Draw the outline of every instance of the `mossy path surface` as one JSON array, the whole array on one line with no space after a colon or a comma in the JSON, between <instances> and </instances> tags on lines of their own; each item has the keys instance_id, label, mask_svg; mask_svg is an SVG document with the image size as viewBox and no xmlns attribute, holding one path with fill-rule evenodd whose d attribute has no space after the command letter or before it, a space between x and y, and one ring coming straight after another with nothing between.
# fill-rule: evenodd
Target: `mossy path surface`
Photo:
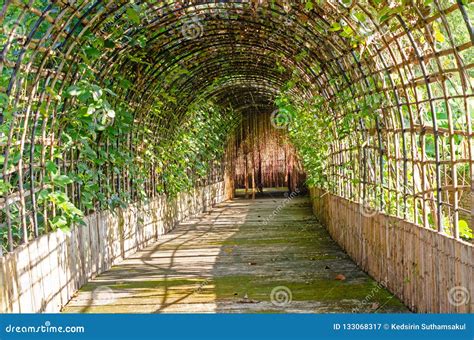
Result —
<instances>
[{"instance_id":1,"label":"mossy path surface","mask_svg":"<svg viewBox=\"0 0 474 340\"><path fill-rule=\"evenodd\" d=\"M400 312L409 312L403 304L361 270L355 264L330 237L325 228L318 223L312 214L309 197L286 198L276 194L252 200L240 198L220 204L209 212L183 222L153 245L137 253L86 284L66 306L63 312L114 313L158 313L167 312L200 313L204 312L275 313Z\"/></svg>"}]
</instances>

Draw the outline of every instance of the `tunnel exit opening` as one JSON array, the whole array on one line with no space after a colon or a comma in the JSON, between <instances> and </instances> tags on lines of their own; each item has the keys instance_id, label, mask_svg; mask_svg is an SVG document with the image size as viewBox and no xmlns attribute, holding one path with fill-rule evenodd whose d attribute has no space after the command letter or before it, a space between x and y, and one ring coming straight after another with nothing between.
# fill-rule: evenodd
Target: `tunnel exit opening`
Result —
<instances>
[{"instance_id":1,"label":"tunnel exit opening","mask_svg":"<svg viewBox=\"0 0 474 340\"><path fill-rule=\"evenodd\" d=\"M289 194L296 191L301 192L305 191L306 185L306 175L296 150L287 132L288 125L292 118L289 114L276 110L272 112L262 112L254 111L243 114L241 123L235 132L235 140L231 150L235 163L233 167L235 170L234 177L235 189L246 197L264 196L264 192L285 192Z\"/></svg>"}]
</instances>

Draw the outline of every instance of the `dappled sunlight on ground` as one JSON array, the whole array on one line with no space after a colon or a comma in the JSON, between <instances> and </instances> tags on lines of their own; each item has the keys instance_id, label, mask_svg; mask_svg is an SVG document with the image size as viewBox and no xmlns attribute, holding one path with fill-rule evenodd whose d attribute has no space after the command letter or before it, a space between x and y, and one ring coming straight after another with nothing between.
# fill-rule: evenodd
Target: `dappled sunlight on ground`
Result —
<instances>
[{"instance_id":1,"label":"dappled sunlight on ground","mask_svg":"<svg viewBox=\"0 0 474 340\"><path fill-rule=\"evenodd\" d=\"M272 190L254 200L244 199L240 195L234 200L217 205L213 210L182 223L155 244L137 253L85 285L63 310L67 312L112 313L152 313L173 312L184 313L243 312L254 313L277 312L318 312L404 312L409 311L398 300L358 268L353 262L329 236L326 230L314 219L308 197L284 195L282 191Z\"/></svg>"}]
</instances>

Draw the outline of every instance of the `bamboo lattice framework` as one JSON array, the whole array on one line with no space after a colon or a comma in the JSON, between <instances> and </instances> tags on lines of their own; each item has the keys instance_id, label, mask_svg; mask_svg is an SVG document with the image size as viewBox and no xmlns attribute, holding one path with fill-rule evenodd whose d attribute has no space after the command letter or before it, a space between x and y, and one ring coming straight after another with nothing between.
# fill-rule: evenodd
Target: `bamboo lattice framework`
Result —
<instances>
[{"instance_id":1,"label":"bamboo lattice framework","mask_svg":"<svg viewBox=\"0 0 474 340\"><path fill-rule=\"evenodd\" d=\"M348 133L340 134L337 129L327 129L333 136L325 170L328 191L366 206L396 216L459 239L463 237L459 230L472 229L473 153L472 134L473 60L474 33L470 21L474 12L472 2L463 0L397 1L352 0L302 1L232 1L5 0L0 10L1 43L0 66L1 179L0 221L7 251L52 229L46 221L61 214L70 202L84 212L100 209L94 196L92 205L86 204L83 192L86 183L79 181L51 182L49 172L82 175L87 171L79 161L84 153L103 154L105 161L91 164L97 173L97 191L103 200L113 200L117 192L124 192L130 201L155 197L159 183L167 183L158 170L161 161L147 152L146 145L161 145L177 137L181 127L191 127L196 116L190 114L190 108L199 108L209 101L220 107L239 112L273 112L278 93L290 82L289 95L301 104L316 96L322 97L335 126L343 124L350 115L364 110L363 103L370 103L371 120L355 118ZM109 106L120 107L131 114L127 129L105 134L100 132L91 134L92 150L80 149L81 137L68 134L80 109L84 83L96 85L91 91L95 105L102 104L104 126L114 125L118 118ZM209 182L223 179L224 165L217 162L204 180ZM142 179L137 181L130 169L130 162L140 164ZM129 161L117 161L114 149L129 153ZM68 198L50 196L55 190L64 191ZM106 104L97 98L108 97Z\"/></svg>"}]
</instances>

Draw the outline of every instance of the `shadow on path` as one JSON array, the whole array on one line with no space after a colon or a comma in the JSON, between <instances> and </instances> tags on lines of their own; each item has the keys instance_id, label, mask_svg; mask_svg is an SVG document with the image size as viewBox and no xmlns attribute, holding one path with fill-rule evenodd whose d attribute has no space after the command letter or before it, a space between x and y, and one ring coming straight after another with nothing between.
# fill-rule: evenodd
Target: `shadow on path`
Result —
<instances>
[{"instance_id":1,"label":"shadow on path","mask_svg":"<svg viewBox=\"0 0 474 340\"><path fill-rule=\"evenodd\" d=\"M271 191L266 194L261 194L254 200L238 197L232 201L222 203L212 210L182 223L155 244L137 253L85 285L63 310L67 312L118 313L160 313L164 312L193 313L229 313L240 312L251 313L282 312L297 313L382 312L409 312L405 306L359 268L330 237L326 229L317 222L311 211L310 199L306 196L289 197L280 191Z\"/></svg>"}]
</instances>

